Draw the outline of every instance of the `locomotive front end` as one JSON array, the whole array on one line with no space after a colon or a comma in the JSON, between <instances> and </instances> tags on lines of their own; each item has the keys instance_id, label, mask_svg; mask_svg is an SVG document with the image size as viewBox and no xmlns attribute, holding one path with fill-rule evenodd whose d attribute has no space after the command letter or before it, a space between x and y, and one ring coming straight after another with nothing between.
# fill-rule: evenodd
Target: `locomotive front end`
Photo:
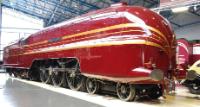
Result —
<instances>
[{"instance_id":1,"label":"locomotive front end","mask_svg":"<svg viewBox=\"0 0 200 107\"><path fill-rule=\"evenodd\" d=\"M140 46L141 48L140 53L141 65L138 67L133 68L129 73L129 74L133 76L135 75L138 77L147 77L140 81L138 82L145 83L154 83L161 82L165 78L172 78L174 74L174 72L176 68L176 39L173 31L168 21L161 16L154 12L150 10L143 8L136 7L133 9L131 9L127 12L132 13L132 18L130 15L129 21L130 19L134 19L137 21L133 22L138 25L138 28L142 29L144 33L144 34L139 36L138 38L145 41L143 44L142 42Z\"/></svg>"},{"instance_id":2,"label":"locomotive front end","mask_svg":"<svg viewBox=\"0 0 200 107\"><path fill-rule=\"evenodd\" d=\"M139 31L137 32L132 32L128 35L131 37L129 41L130 44L127 46L126 55L130 57L121 59L127 63L120 65L125 67L128 75L123 75L120 86L119 88L117 84L117 90L119 98L124 90L121 89L123 85L127 84L127 83L132 85L140 96L144 95L148 95L150 97L154 99L158 98L163 95L164 89L166 84L166 80L171 81L174 76L174 72L176 69L176 39L173 31L168 21L161 16L154 12L150 10L144 8L138 7L131 7L125 10L128 10L124 14L126 18L126 23L130 24L123 28L127 31ZM129 34L121 34L126 36ZM125 69L118 68L122 70ZM169 91L168 89L165 90ZM122 48L121 49L123 52Z\"/></svg>"}]
</instances>

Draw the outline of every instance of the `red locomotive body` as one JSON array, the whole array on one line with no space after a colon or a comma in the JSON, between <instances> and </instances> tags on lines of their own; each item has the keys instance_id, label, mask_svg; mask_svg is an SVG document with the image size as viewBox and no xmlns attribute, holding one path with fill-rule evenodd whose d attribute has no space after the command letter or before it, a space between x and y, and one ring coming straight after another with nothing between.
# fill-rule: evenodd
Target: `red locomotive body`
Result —
<instances>
[{"instance_id":1,"label":"red locomotive body","mask_svg":"<svg viewBox=\"0 0 200 107\"><path fill-rule=\"evenodd\" d=\"M199 60L200 58L200 40L198 40L198 41L193 43L193 52L192 63L191 61L192 64Z\"/></svg>"},{"instance_id":2,"label":"red locomotive body","mask_svg":"<svg viewBox=\"0 0 200 107\"><path fill-rule=\"evenodd\" d=\"M178 74L177 74L180 79L184 79L184 81L185 82L181 83L187 87L188 87L189 91L194 94L200 94L200 85L199 72L198 68L200 68L199 63L198 65L200 58L200 41L198 40L188 41L184 39L179 39L178 42L178 68Z\"/></svg>"},{"instance_id":3,"label":"red locomotive body","mask_svg":"<svg viewBox=\"0 0 200 107\"><path fill-rule=\"evenodd\" d=\"M79 89L79 84L73 86L70 81L75 81L80 83L81 79L80 74L87 78L86 83L87 92L95 93L98 87L97 80L111 81L117 84L116 89L118 96L122 99L127 101L133 99L135 95L133 90L137 89L132 84L141 84L142 87L145 84L150 87L156 87L160 93L156 98L162 95L162 89L160 85L164 75L167 76L176 68L175 54L176 42L174 34L168 22L163 18L157 14L147 9L140 7L134 7L121 5L119 6L112 6L108 8L92 12L62 23L48 27L30 36L26 39L9 46L4 49L4 64L8 71L28 71L32 76L36 71L40 71L40 77L43 82L49 82L49 78L44 76L54 75L52 73L56 71L64 72L66 73L69 87L73 89ZM153 90L150 96L155 96ZM156 84L151 86L150 84ZM78 74L77 71L81 72Z\"/></svg>"},{"instance_id":4,"label":"red locomotive body","mask_svg":"<svg viewBox=\"0 0 200 107\"><path fill-rule=\"evenodd\" d=\"M186 69L188 69L188 65L191 65L192 51L192 44L185 39L178 39L177 42L177 46L178 44L177 49L177 63L178 67L177 65L178 70L178 74L177 75L178 79L185 79L186 75Z\"/></svg>"},{"instance_id":5,"label":"red locomotive body","mask_svg":"<svg viewBox=\"0 0 200 107\"><path fill-rule=\"evenodd\" d=\"M177 58L178 58L177 61L178 74L177 75L179 79L184 79L186 78L186 74L188 67L192 65L197 61L200 59L200 51L199 53L200 47L200 42L198 40L190 41L187 40L183 38L177 40L178 45L177 50L177 55L178 53Z\"/></svg>"}]
</instances>

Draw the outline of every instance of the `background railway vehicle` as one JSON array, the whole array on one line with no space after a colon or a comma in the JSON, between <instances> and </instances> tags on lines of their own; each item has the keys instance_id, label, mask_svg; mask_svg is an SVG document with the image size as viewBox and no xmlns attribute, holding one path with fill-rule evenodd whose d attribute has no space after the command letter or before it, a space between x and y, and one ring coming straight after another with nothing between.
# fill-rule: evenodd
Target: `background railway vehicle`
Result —
<instances>
[{"instance_id":1,"label":"background railway vehicle","mask_svg":"<svg viewBox=\"0 0 200 107\"><path fill-rule=\"evenodd\" d=\"M193 60L192 55L193 57L193 47L192 43L187 40L183 38L179 39L178 38L177 43L177 67L178 71L176 75L179 80L185 79L186 77L187 70L189 65L192 65L194 61Z\"/></svg>"},{"instance_id":2,"label":"background railway vehicle","mask_svg":"<svg viewBox=\"0 0 200 107\"><path fill-rule=\"evenodd\" d=\"M178 47L179 45L178 52L178 60L179 66L178 64L179 73L180 71L183 78L185 75L185 80L183 84L188 87L191 93L196 94L200 94L200 76L199 78L200 72L200 41L198 40L188 41L184 39L179 39L178 42Z\"/></svg>"},{"instance_id":3,"label":"background railway vehicle","mask_svg":"<svg viewBox=\"0 0 200 107\"><path fill-rule=\"evenodd\" d=\"M113 91L115 91L120 99L127 101L135 99L136 95L140 97L141 96L146 95L154 99L156 99L163 95L164 86L164 78L170 78L176 68L176 41L174 33L169 24L165 19L156 13L145 8L139 7L126 6L125 4L115 4L108 8L95 11L89 13L59 24L48 27L36 33L31 35L27 38L8 46L4 50L4 65L7 71L17 75L34 79L39 79L45 83L51 83L54 85L61 86L66 81L70 89L79 90L85 87L88 93L98 93L105 86L109 86L114 87Z\"/></svg>"}]
</instances>

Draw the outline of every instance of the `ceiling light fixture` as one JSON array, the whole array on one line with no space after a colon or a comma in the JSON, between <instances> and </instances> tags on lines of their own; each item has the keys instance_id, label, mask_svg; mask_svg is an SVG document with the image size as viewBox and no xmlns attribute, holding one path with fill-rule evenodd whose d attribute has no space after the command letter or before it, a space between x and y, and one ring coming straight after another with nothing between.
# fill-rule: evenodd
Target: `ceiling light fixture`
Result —
<instances>
[{"instance_id":1,"label":"ceiling light fixture","mask_svg":"<svg viewBox=\"0 0 200 107\"><path fill-rule=\"evenodd\" d=\"M189 7L176 7L178 8L174 8L173 7L172 12L177 13L181 12L188 11Z\"/></svg>"}]
</instances>

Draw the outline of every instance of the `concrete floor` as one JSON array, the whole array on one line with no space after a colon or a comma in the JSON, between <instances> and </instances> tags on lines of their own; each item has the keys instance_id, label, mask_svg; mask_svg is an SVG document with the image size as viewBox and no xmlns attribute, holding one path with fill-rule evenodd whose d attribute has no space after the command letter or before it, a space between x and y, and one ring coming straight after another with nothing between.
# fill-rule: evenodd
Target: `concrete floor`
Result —
<instances>
[{"instance_id":1,"label":"concrete floor","mask_svg":"<svg viewBox=\"0 0 200 107\"><path fill-rule=\"evenodd\" d=\"M9 78L4 74L0 74L0 107L102 107L102 106L95 104L82 100L68 96L58 93L47 90L43 88L42 88L32 85L13 79Z\"/></svg>"},{"instance_id":2,"label":"concrete floor","mask_svg":"<svg viewBox=\"0 0 200 107\"><path fill-rule=\"evenodd\" d=\"M100 107L104 106L109 107L117 107L121 106L122 107L140 107L138 106L145 107L199 107L200 105L200 95L198 95L190 94L186 88L182 86L178 86L175 95L166 95L166 99L162 98L162 97L157 100L151 100L147 98L141 99L136 100L138 101L132 102L124 102L113 96L97 95L91 95L87 93L74 91L68 89L56 87L36 82L30 81L14 78L9 78L9 76L5 74L1 73L0 74L0 107Z\"/></svg>"}]
</instances>

